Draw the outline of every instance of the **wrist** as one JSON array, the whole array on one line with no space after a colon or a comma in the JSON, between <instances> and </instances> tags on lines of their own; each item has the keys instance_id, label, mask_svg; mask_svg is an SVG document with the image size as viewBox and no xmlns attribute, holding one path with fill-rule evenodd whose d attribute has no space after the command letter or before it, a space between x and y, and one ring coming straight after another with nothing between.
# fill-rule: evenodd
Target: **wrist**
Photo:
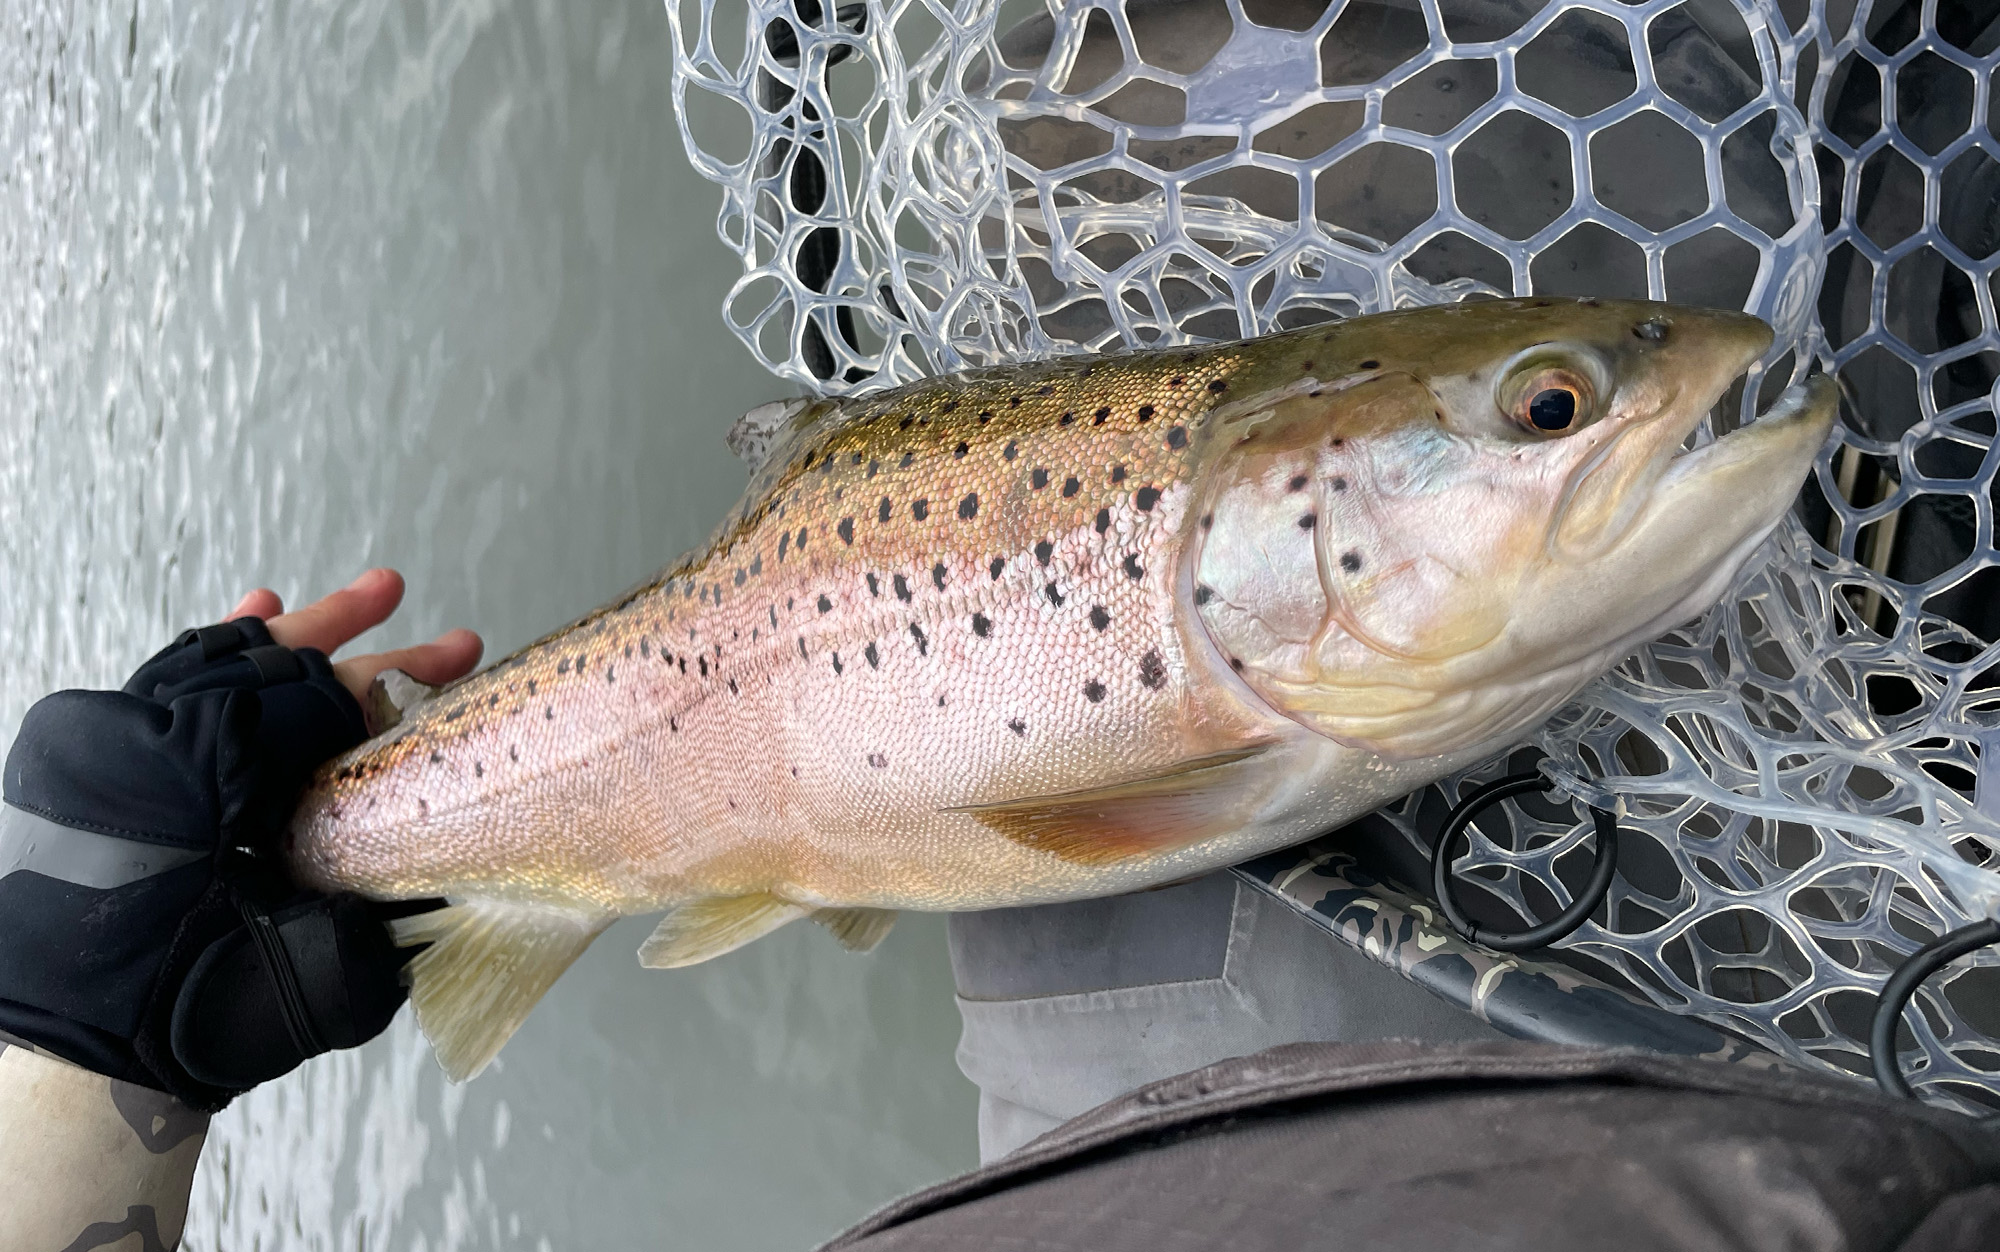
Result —
<instances>
[{"instance_id":1,"label":"wrist","mask_svg":"<svg viewBox=\"0 0 2000 1252\"><path fill-rule=\"evenodd\" d=\"M142 1246L176 1247L185 1221L189 1193L209 1118L164 1093L105 1076L8 1038L0 1038L0 1193L10 1197L0 1208L0 1248L95 1246L81 1239L87 1230L105 1246L137 1232Z\"/></svg>"}]
</instances>

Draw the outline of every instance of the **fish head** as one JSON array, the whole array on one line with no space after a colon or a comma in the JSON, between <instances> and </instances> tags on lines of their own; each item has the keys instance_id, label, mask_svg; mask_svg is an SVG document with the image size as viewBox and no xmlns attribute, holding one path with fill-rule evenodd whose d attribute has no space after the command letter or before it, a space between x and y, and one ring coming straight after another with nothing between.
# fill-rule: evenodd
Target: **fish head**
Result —
<instances>
[{"instance_id":1,"label":"fish head","mask_svg":"<svg viewBox=\"0 0 2000 1252\"><path fill-rule=\"evenodd\" d=\"M1824 377L1791 388L1758 420L1693 449L1689 436L1773 339L1756 317L1643 302L1516 300L1429 308L1359 320L1312 345L1316 367L1287 345L1284 360L1259 360L1245 396L1216 411L1205 436L1215 442L1183 589L1208 641L1257 697L1286 716L1338 741L1396 760L1493 749L1513 741L1638 645L1713 604L1789 506L1834 420L1835 389Z\"/></svg>"}]
</instances>

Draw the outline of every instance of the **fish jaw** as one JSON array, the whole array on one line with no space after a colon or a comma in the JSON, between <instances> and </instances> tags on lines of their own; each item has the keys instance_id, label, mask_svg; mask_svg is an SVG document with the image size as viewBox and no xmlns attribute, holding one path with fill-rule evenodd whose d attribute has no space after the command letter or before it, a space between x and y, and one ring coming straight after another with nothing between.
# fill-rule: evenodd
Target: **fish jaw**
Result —
<instances>
[{"instance_id":1,"label":"fish jaw","mask_svg":"<svg viewBox=\"0 0 2000 1252\"><path fill-rule=\"evenodd\" d=\"M1488 751L1515 740L1638 644L1707 607L1726 588L1791 502L1833 420L1832 384L1818 381L1794 390L1765 418L1692 453L1680 450L1688 434L1771 340L1769 329L1750 317L1648 304L1581 301L1558 315L1489 305L1420 323L1436 342L1435 361L1385 343L1374 378L1289 415L1275 408L1261 449L1224 453L1197 553L1193 611L1241 678L1272 708L1332 739L1397 761ZM1553 438L1523 427L1505 411L1509 382L1551 357L1596 398L1591 422ZM1481 308L1504 330L1478 326Z\"/></svg>"}]
</instances>

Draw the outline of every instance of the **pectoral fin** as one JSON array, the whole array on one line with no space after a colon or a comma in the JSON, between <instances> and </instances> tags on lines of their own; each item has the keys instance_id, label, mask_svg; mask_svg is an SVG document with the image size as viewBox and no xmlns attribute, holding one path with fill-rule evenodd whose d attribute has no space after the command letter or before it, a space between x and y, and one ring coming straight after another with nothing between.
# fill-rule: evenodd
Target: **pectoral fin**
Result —
<instances>
[{"instance_id":1,"label":"pectoral fin","mask_svg":"<svg viewBox=\"0 0 2000 1252\"><path fill-rule=\"evenodd\" d=\"M639 950L639 963L648 968L679 968L721 956L813 911L781 900L768 894L758 894L697 900L682 906L667 915Z\"/></svg>"},{"instance_id":2,"label":"pectoral fin","mask_svg":"<svg viewBox=\"0 0 2000 1252\"><path fill-rule=\"evenodd\" d=\"M1079 864L1102 865L1133 857L1173 851L1231 831L1239 824L1248 790L1255 782L1252 764L1266 749L1260 746L1191 759L1166 772L1095 789L1024 798L951 810L965 812L1011 840Z\"/></svg>"},{"instance_id":3,"label":"pectoral fin","mask_svg":"<svg viewBox=\"0 0 2000 1252\"><path fill-rule=\"evenodd\" d=\"M864 953L872 950L887 936L896 921L897 911L863 907L818 909L811 913L811 920L825 928L842 947L850 951Z\"/></svg>"}]
</instances>

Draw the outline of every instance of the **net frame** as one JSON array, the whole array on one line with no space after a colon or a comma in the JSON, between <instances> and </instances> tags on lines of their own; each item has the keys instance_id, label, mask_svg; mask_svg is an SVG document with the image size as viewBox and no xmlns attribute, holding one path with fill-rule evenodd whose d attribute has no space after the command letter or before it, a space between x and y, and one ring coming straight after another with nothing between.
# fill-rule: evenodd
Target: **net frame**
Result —
<instances>
[{"instance_id":1,"label":"net frame","mask_svg":"<svg viewBox=\"0 0 2000 1252\"><path fill-rule=\"evenodd\" d=\"M1989 602L2000 599L1993 531L2000 241L1951 215L2000 185L1999 33L1940 0L1522 0L1190 0L1184 4L872 0L829 13L815 0L669 0L677 111L691 161L724 193L717 232L745 265L723 308L730 327L774 374L823 395L873 390L942 371L1103 348L1200 342L1412 304L1534 291L1730 302L1772 321L1779 339L1723 423L1741 419L1814 363L1839 372L1851 403L1791 518L1720 606L1621 664L1535 734L1542 765L1569 794L1621 813L1626 849L1606 908L1562 945L1567 956L1673 1010L1720 1023L1808 1065L1866 1074L1866 1006L1893 966L1929 938L2000 907L2000 876L1984 868L2000 841L2000 694ZM1984 956L1933 979L1910 1016L1903 1065L1927 1099L2000 1105L2000 997ZM1457 867L1517 920L1549 915L1579 882L1588 828L1565 809L1528 802L1481 822ZM1545 138L1555 204L1510 220L1481 171ZM1606 174L1635 148L1682 161L1646 195L1620 194ZM1421 794L1383 813L1419 845ZM1406 202L1368 215L1351 192L1373 185ZM1510 768L1498 761L1441 784L1450 796ZM1631 89L1590 99L1586 87L1624 65ZM1930 317L1932 298L1959 301L1955 330ZM1446 107L1421 94L1449 78L1462 98Z\"/></svg>"}]
</instances>

